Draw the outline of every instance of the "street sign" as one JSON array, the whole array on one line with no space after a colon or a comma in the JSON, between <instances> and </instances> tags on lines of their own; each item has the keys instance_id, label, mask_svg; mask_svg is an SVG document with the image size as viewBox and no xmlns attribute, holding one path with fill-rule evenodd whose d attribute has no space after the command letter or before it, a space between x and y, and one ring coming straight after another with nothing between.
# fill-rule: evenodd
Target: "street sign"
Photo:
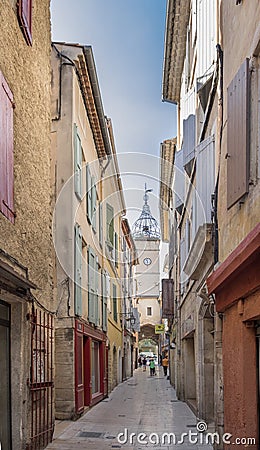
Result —
<instances>
[{"instance_id":1,"label":"street sign","mask_svg":"<svg viewBox=\"0 0 260 450\"><path fill-rule=\"evenodd\" d=\"M160 334L164 333L165 329L165 328L164 324L157 324L159 325L155 325L155 334Z\"/></svg>"}]
</instances>

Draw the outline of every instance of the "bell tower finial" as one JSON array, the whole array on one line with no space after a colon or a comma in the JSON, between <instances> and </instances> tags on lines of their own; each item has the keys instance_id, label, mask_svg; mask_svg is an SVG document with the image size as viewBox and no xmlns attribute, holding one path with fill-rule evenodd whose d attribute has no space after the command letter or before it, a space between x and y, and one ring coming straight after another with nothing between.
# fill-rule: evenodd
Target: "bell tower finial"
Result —
<instances>
[{"instance_id":1,"label":"bell tower finial","mask_svg":"<svg viewBox=\"0 0 260 450\"><path fill-rule=\"evenodd\" d=\"M151 214L150 208L148 202L149 197L148 193L153 191L153 189L147 189L147 183L145 183L144 190L144 198L143 196L144 203L141 215L134 224L133 229L133 235L136 239L136 237L143 237L147 238L148 237L153 238L160 239L160 230L157 222L155 218Z\"/></svg>"}]
</instances>

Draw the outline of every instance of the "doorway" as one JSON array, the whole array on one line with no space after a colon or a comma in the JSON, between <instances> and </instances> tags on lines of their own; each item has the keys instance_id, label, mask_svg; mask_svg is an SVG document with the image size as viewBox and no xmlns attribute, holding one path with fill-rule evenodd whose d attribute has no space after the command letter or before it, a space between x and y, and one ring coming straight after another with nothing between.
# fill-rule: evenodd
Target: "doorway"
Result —
<instances>
[{"instance_id":1,"label":"doorway","mask_svg":"<svg viewBox=\"0 0 260 450\"><path fill-rule=\"evenodd\" d=\"M11 395L10 390L11 386L10 379L10 305L0 300L0 339L1 343L0 350L0 371L1 375L0 392L0 440L2 449L11 450Z\"/></svg>"},{"instance_id":2,"label":"doorway","mask_svg":"<svg viewBox=\"0 0 260 450\"><path fill-rule=\"evenodd\" d=\"M258 439L260 439L260 322L257 322L256 334L257 346L257 373L258 391L258 433Z\"/></svg>"}]
</instances>

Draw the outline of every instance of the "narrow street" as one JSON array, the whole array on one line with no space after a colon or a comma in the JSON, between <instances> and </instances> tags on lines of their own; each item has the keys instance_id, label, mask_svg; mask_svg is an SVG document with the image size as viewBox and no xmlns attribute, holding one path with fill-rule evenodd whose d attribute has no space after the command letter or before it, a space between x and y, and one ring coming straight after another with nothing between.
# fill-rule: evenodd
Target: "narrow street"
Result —
<instances>
[{"instance_id":1,"label":"narrow street","mask_svg":"<svg viewBox=\"0 0 260 450\"><path fill-rule=\"evenodd\" d=\"M186 404L177 400L175 393L168 380L164 377L162 367L156 367L157 374L151 378L148 367L145 373L140 368L136 370L133 377L117 386L108 399L104 400L75 422L57 422L53 442L46 448L52 450L78 450L83 449L98 450L118 448L126 450L147 448L211 450L213 446L192 443L196 432L196 418ZM163 443L162 438L164 433L172 433L175 437L175 445L173 440L169 443L167 438ZM189 434L189 430L193 435L193 440L189 442L187 434L183 439L184 443L180 444L182 432ZM144 432L146 437L139 434ZM131 438L131 433L135 433Z\"/></svg>"}]
</instances>

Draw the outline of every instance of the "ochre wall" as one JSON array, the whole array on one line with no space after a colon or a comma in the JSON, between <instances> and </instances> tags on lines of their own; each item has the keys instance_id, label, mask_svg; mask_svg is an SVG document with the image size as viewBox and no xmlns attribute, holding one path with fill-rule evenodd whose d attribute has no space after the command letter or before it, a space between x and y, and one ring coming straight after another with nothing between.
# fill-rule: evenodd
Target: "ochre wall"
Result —
<instances>
[{"instance_id":1,"label":"ochre wall","mask_svg":"<svg viewBox=\"0 0 260 450\"><path fill-rule=\"evenodd\" d=\"M258 0L252 0L248 1L243 1L240 5L236 5L234 1L221 1L221 45L223 50L224 60L224 78L223 82L224 86L223 101L223 134L221 154L220 180L218 206L219 234L219 258L222 262L231 252L255 226L259 220L260 196L259 181L256 186L256 180L250 184L248 195L242 203L238 202L227 211L227 160L225 157L228 152L227 145L227 88L234 76L245 59L252 57L257 43L260 38L259 20L260 14L260 4ZM259 133L258 120L256 114L251 114L251 120L250 137L251 145L250 149L251 155L251 177L257 165L252 159L252 155L255 151L255 143L258 139L254 134Z\"/></svg>"},{"instance_id":2,"label":"ochre wall","mask_svg":"<svg viewBox=\"0 0 260 450\"><path fill-rule=\"evenodd\" d=\"M0 214L0 248L14 257L29 269L29 277L41 290L33 294L46 306L52 308L52 289L50 279L52 271L52 256L50 194L50 90L51 83L50 64L50 51L51 45L49 0L34 0L33 5L32 28L33 43L31 47L27 45L18 22L15 4L7 0L1 1L0 16L1 23L0 32L0 68L13 94L15 106L14 113L14 206L16 214L15 225L11 224L4 216Z\"/></svg>"},{"instance_id":3,"label":"ochre wall","mask_svg":"<svg viewBox=\"0 0 260 450\"><path fill-rule=\"evenodd\" d=\"M224 391L224 400L225 408L224 412L225 424L225 432L233 434L232 441L237 437L250 437L257 438L258 431L257 402L258 392L257 388L256 353L256 339L255 328L251 322L244 322L257 317L259 310L258 306L260 299L259 291L241 302L236 303L224 313L223 322L223 359ZM249 448L256 449L258 445Z\"/></svg>"}]
</instances>

